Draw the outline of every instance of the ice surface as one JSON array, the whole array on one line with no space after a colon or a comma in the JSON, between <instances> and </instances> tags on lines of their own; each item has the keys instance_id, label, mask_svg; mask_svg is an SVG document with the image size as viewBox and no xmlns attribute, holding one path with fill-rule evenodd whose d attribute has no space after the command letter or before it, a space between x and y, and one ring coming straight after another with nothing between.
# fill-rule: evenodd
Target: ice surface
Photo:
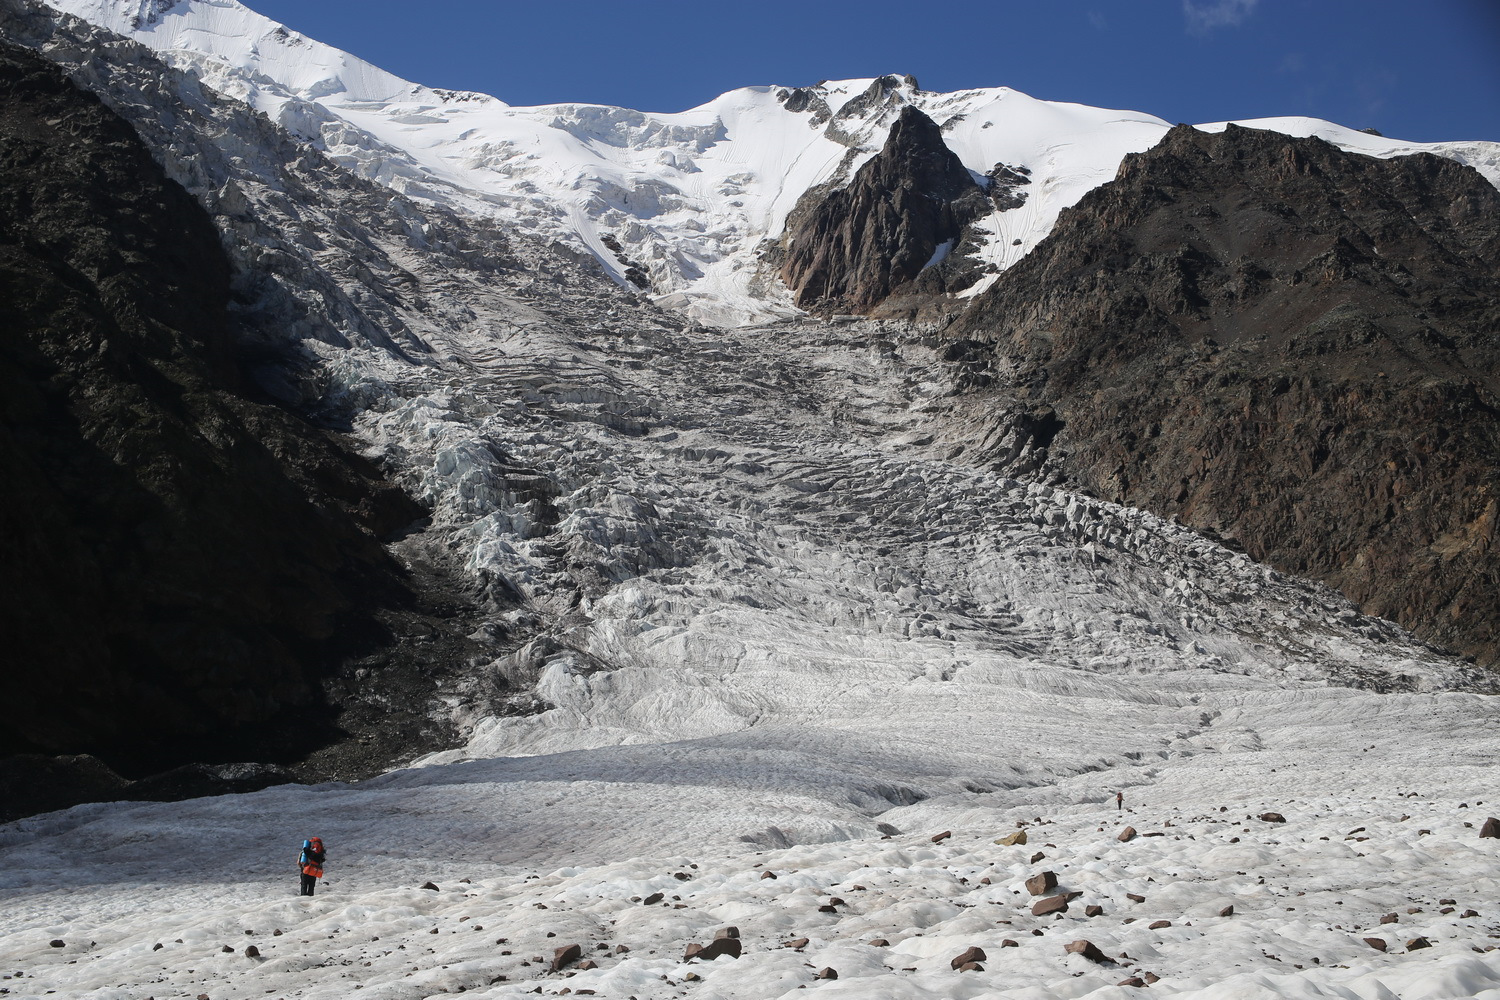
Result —
<instances>
[{"instance_id":1,"label":"ice surface","mask_svg":"<svg viewBox=\"0 0 1500 1000\"><path fill-rule=\"evenodd\" d=\"M982 223L990 237L980 255L998 271L1010 266L1049 233L1060 212L1115 175L1123 155L1151 148L1170 126L1152 115L1038 100L1005 87L946 93L923 92L894 77L826 82L805 90L805 108L789 111L791 88L761 86L732 91L696 109L668 114L581 104L518 108L482 95L436 91L403 81L336 49L311 41L230 0L184 0L143 20L138 3L121 0L49 0L52 6L134 38L224 93L248 101L360 174L412 195L492 215L531 232L587 249L621 282L632 263L649 274L656 299L712 325L750 324L797 313L762 256L767 241L781 238L787 216L810 187L842 181L879 150L902 107L913 104L944 127L946 141L967 167L982 174L1001 162L1032 171L1025 202ZM1265 119L1241 124L1321 137L1349 150L1390 157L1425 150L1467 162L1500 185L1500 143L1414 143L1375 137L1314 119ZM990 285L991 276L965 291L972 296ZM623 255L606 246L606 236L619 242Z\"/></svg>"},{"instance_id":2,"label":"ice surface","mask_svg":"<svg viewBox=\"0 0 1500 1000\"><path fill-rule=\"evenodd\" d=\"M444 696L468 743L373 780L167 804L96 804L0 826L0 987L15 996L430 997L439 994L761 998L823 994L859 998L1124 997L1132 970L1161 976L1152 991L1181 997L1500 998L1497 842L1476 837L1490 813L1500 735L1490 680L1313 583L1286 578L1163 519L1006 474L1026 452L996 399L963 395L934 343L894 326L789 322L707 331L638 304L518 240L507 250L533 264L465 270L463 255L439 249L479 237L421 203L287 164L254 126L205 101L129 103L113 95L158 152L217 213L238 254L276 247L309 303L358 303L363 326L334 311L316 340L330 389L356 408L355 437L434 510L420 538L483 583L521 596L504 623L532 640ZM372 178L585 240L616 231L629 257L674 239L684 305L748 294L733 268L812 179L837 170L846 150L767 90L745 90L675 117L597 108L518 109L401 89L310 46L320 63L289 84L238 64L249 27L243 8L223 2L155 5L137 38L169 37L172 17L228 17L171 58L214 72ZM928 96L897 88L902 100L928 100L957 150L1034 169L1027 204L1040 220L1115 168L1082 154L1108 144L1115 161L1163 124L993 91ZM1046 868L1080 898L1059 918L1032 918L1021 881ZM295 849L311 833L329 842L328 881L311 900L296 897ZM744 958L682 963L683 948L732 923L743 932ZM577 941L601 966L567 978L545 973L553 948ZM829 115L858 103L874 80L821 87ZM973 944L988 952L985 973L953 973L949 959ZM1118 960L1102 969L1062 950L1080 937ZM204 146L178 145L168 126L192 114ZM997 246L1045 229L996 218ZM1054 149L1036 147L1050 130L1094 137ZM421 344L420 365L377 337ZM763 151L725 138L741 132L771 140ZM1025 823L1026 847L993 843Z\"/></svg>"}]
</instances>

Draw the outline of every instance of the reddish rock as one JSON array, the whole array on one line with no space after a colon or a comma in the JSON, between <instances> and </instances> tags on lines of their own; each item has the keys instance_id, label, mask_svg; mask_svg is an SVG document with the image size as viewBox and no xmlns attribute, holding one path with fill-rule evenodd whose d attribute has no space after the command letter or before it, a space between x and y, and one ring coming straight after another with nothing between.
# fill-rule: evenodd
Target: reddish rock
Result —
<instances>
[{"instance_id":1,"label":"reddish rock","mask_svg":"<svg viewBox=\"0 0 1500 1000\"><path fill-rule=\"evenodd\" d=\"M838 974L836 970L830 967L825 967L817 972L815 978L822 980L834 980L838 979Z\"/></svg>"},{"instance_id":2,"label":"reddish rock","mask_svg":"<svg viewBox=\"0 0 1500 1000\"><path fill-rule=\"evenodd\" d=\"M1057 885L1057 878L1055 873L1051 871L1044 871L1027 879L1024 886L1032 896L1041 896L1055 889Z\"/></svg>"},{"instance_id":3,"label":"reddish rock","mask_svg":"<svg viewBox=\"0 0 1500 1000\"><path fill-rule=\"evenodd\" d=\"M715 939L706 945L693 943L688 946L684 955L684 961L694 958L707 961L726 956L737 958L742 954L742 946L739 938L724 937Z\"/></svg>"},{"instance_id":4,"label":"reddish rock","mask_svg":"<svg viewBox=\"0 0 1500 1000\"><path fill-rule=\"evenodd\" d=\"M761 874L760 879L763 880L775 880L779 877L774 872L766 871Z\"/></svg>"},{"instance_id":5,"label":"reddish rock","mask_svg":"<svg viewBox=\"0 0 1500 1000\"><path fill-rule=\"evenodd\" d=\"M1465 919L1469 918L1478 917L1480 914L1475 910L1471 908L1464 911L1460 916Z\"/></svg>"},{"instance_id":6,"label":"reddish rock","mask_svg":"<svg viewBox=\"0 0 1500 1000\"><path fill-rule=\"evenodd\" d=\"M1379 923L1384 925L1398 922L1399 918L1397 914L1393 912L1381 916Z\"/></svg>"},{"instance_id":7,"label":"reddish rock","mask_svg":"<svg viewBox=\"0 0 1500 1000\"><path fill-rule=\"evenodd\" d=\"M809 943L809 939L804 937L789 940L784 943L783 947L795 949L800 949L806 947Z\"/></svg>"},{"instance_id":8,"label":"reddish rock","mask_svg":"<svg viewBox=\"0 0 1500 1000\"><path fill-rule=\"evenodd\" d=\"M1142 895L1131 893L1126 894L1127 899L1137 903L1144 903L1146 898Z\"/></svg>"},{"instance_id":9,"label":"reddish rock","mask_svg":"<svg viewBox=\"0 0 1500 1000\"><path fill-rule=\"evenodd\" d=\"M1155 921L1148 925L1148 929L1154 930L1168 928L1172 926L1172 921L1163 919Z\"/></svg>"},{"instance_id":10,"label":"reddish rock","mask_svg":"<svg viewBox=\"0 0 1500 1000\"><path fill-rule=\"evenodd\" d=\"M592 959L586 959L576 965L578 969L584 971L590 970L598 968L597 962Z\"/></svg>"},{"instance_id":11,"label":"reddish rock","mask_svg":"<svg viewBox=\"0 0 1500 1000\"><path fill-rule=\"evenodd\" d=\"M1019 943L1011 939L1004 939L1001 943L1001 948L1015 948L1019 947Z\"/></svg>"},{"instance_id":12,"label":"reddish rock","mask_svg":"<svg viewBox=\"0 0 1500 1000\"><path fill-rule=\"evenodd\" d=\"M1095 904L1085 907L1085 917L1095 917L1103 915L1104 911L1102 905Z\"/></svg>"},{"instance_id":13,"label":"reddish rock","mask_svg":"<svg viewBox=\"0 0 1500 1000\"><path fill-rule=\"evenodd\" d=\"M1125 987L1143 987L1147 984L1141 977L1128 977L1115 985Z\"/></svg>"},{"instance_id":14,"label":"reddish rock","mask_svg":"<svg viewBox=\"0 0 1500 1000\"><path fill-rule=\"evenodd\" d=\"M1031 909L1031 913L1036 916L1065 912L1068 907L1069 897L1065 893L1044 898L1034 903Z\"/></svg>"},{"instance_id":15,"label":"reddish rock","mask_svg":"<svg viewBox=\"0 0 1500 1000\"><path fill-rule=\"evenodd\" d=\"M736 938L740 938L740 932L737 926L730 925L719 929L715 934L715 939Z\"/></svg>"},{"instance_id":16,"label":"reddish rock","mask_svg":"<svg viewBox=\"0 0 1500 1000\"><path fill-rule=\"evenodd\" d=\"M1065 945L1065 951L1070 954L1077 954L1095 963L1106 964L1112 962L1097 946L1085 939L1079 939Z\"/></svg>"},{"instance_id":17,"label":"reddish rock","mask_svg":"<svg viewBox=\"0 0 1500 1000\"><path fill-rule=\"evenodd\" d=\"M988 959L983 949L977 946L971 946L950 961L950 968L957 970L968 964L982 962Z\"/></svg>"},{"instance_id":18,"label":"reddish rock","mask_svg":"<svg viewBox=\"0 0 1500 1000\"><path fill-rule=\"evenodd\" d=\"M1388 944L1384 939L1376 937L1365 937L1362 941L1374 949L1383 952L1387 950Z\"/></svg>"},{"instance_id":19,"label":"reddish rock","mask_svg":"<svg viewBox=\"0 0 1500 1000\"><path fill-rule=\"evenodd\" d=\"M1132 840L1137 836L1137 832L1133 826L1127 826L1118 835L1117 840L1121 842L1128 842Z\"/></svg>"},{"instance_id":20,"label":"reddish rock","mask_svg":"<svg viewBox=\"0 0 1500 1000\"><path fill-rule=\"evenodd\" d=\"M869 941L869 946L874 947L889 947L889 940L882 938L877 938Z\"/></svg>"},{"instance_id":21,"label":"reddish rock","mask_svg":"<svg viewBox=\"0 0 1500 1000\"><path fill-rule=\"evenodd\" d=\"M942 832L931 837L931 842L935 843L939 843L951 837L952 835L952 830Z\"/></svg>"},{"instance_id":22,"label":"reddish rock","mask_svg":"<svg viewBox=\"0 0 1500 1000\"><path fill-rule=\"evenodd\" d=\"M1264 822L1273 823L1282 823L1286 822L1285 818L1282 814L1275 812L1267 812L1260 814L1259 818Z\"/></svg>"},{"instance_id":23,"label":"reddish rock","mask_svg":"<svg viewBox=\"0 0 1500 1000\"><path fill-rule=\"evenodd\" d=\"M962 972L983 972L984 968L982 964L978 962L968 962L958 968L957 971Z\"/></svg>"},{"instance_id":24,"label":"reddish rock","mask_svg":"<svg viewBox=\"0 0 1500 1000\"><path fill-rule=\"evenodd\" d=\"M1160 977L1153 973L1147 972L1143 977L1146 983L1150 985L1160 981Z\"/></svg>"},{"instance_id":25,"label":"reddish rock","mask_svg":"<svg viewBox=\"0 0 1500 1000\"><path fill-rule=\"evenodd\" d=\"M614 954L628 954L631 950L626 944L617 944L614 949Z\"/></svg>"},{"instance_id":26,"label":"reddish rock","mask_svg":"<svg viewBox=\"0 0 1500 1000\"><path fill-rule=\"evenodd\" d=\"M1408 951L1412 951L1431 947L1430 941L1424 937L1416 937L1406 942L1406 947Z\"/></svg>"},{"instance_id":27,"label":"reddish rock","mask_svg":"<svg viewBox=\"0 0 1500 1000\"><path fill-rule=\"evenodd\" d=\"M1226 917L1234 915L1234 905L1228 905L1219 911L1219 917Z\"/></svg>"},{"instance_id":28,"label":"reddish rock","mask_svg":"<svg viewBox=\"0 0 1500 1000\"><path fill-rule=\"evenodd\" d=\"M554 956L550 966L550 971L555 973L580 959L582 955L581 945L575 943L555 949Z\"/></svg>"},{"instance_id":29,"label":"reddish rock","mask_svg":"<svg viewBox=\"0 0 1500 1000\"><path fill-rule=\"evenodd\" d=\"M1479 838L1489 838L1500 839L1500 820L1494 817L1490 817L1485 822L1480 829Z\"/></svg>"}]
</instances>

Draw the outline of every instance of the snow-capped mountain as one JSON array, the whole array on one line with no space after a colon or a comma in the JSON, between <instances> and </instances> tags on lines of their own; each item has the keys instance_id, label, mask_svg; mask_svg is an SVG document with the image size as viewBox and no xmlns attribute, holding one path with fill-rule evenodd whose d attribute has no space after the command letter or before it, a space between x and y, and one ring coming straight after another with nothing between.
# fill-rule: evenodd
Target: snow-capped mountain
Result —
<instances>
[{"instance_id":1,"label":"snow-capped mountain","mask_svg":"<svg viewBox=\"0 0 1500 1000\"><path fill-rule=\"evenodd\" d=\"M1270 509L1349 457L1382 470L1360 505L1398 504L1451 437L1419 436L1407 454L1341 448L1337 406L1385 430L1433 411L1381 409L1404 388L1456 402L1482 446L1492 387L1475 321L1492 302L1494 191L1451 162L1372 171L1366 158L1224 130L1223 142L1143 116L1042 102L1005 90L933 95L900 78L739 91L677 116L578 106L524 109L410 85L221 0L58 3L0 0L4 93L45 93L0 115L0 155L38 175L1 177L0 264L23 365L7 405L37 424L78 430L77 453L131 472L148 464L155 494L185 510L182 542L229 583L280 508L261 511L256 534L194 536L199 475L171 475L252 455L251 472L381 522L380 492L398 486L423 517L364 529L411 589L333 660L316 576L280 605L265 588L238 599L310 625L320 688L349 739L293 762L310 783L173 803L89 803L0 826L0 988L18 996L298 995L306 998L569 995L717 1000L827 996L984 1000L1127 995L1459 998L1500 992L1494 844L1495 677L1319 584L1277 570L1174 518L1078 491L1066 460L1073 405L1142 422L1129 442L1187 441L1175 488L1234 449L1310 427L1318 447L1286 459L1245 493ZM952 328L800 316L763 256L805 196L874 162L914 106L973 175L1006 164L1026 198L998 198L979 249L1000 272L968 292L974 313ZM170 380L188 367L131 339L168 328L177 272L211 285L228 336L221 401L249 422L200 418L161 459L127 448L117 413L91 414L107 362L134 431L191 409ZM262 683L229 638L231 674L193 662L163 683L136 683L131 656L146 640L177 646L203 633L168 613L84 660L125 677L114 689L143 741L172 719L159 709L179 687L273 709L298 678ZM30 565L12 604L46 603L57 632L33 653L37 714L67 712L47 652L108 626L67 575L52 590ZM355 491L295 435L267 436L245 388L307 434L357 452L374 484ZM1416 147L1313 122L1278 123L1386 157L1429 148L1496 174L1493 144ZM1386 316L1446 363L1471 362L1462 385L1388 365ZM133 493L86 526L161 548L150 508ZM329 841L328 878L314 898L295 897L294 848L311 833ZM1482 513L1431 540L1432 562L1485 551L1495 527ZM1347 362L1357 383L1330 397L1312 373L1251 370L1283 353L1314 369ZM44 569L71 534L17 524ZM1096 439L1099 467L1136 479L1149 447L1112 456ZM1149 426L1153 389L1183 405L1182 429ZM1208 337L1215 316L1251 312L1243 341ZM1295 314L1274 343L1255 326L1267 302ZM166 221L129 199L182 186ZM721 931L740 958L686 957ZM1181 209L1145 196L1166 178L1185 194ZM1119 330L1165 346L1142 365ZM633 266L649 274L655 303L631 291ZM151 280L121 286L120 260ZM259 753L277 741L233 731ZM1382 316L1357 312L1374 288Z\"/></svg>"},{"instance_id":2,"label":"snow-capped mountain","mask_svg":"<svg viewBox=\"0 0 1500 1000\"><path fill-rule=\"evenodd\" d=\"M997 273L1025 255L1051 230L1060 212L1114 175L1124 155L1155 146L1171 125L1149 114L1043 101L1005 87L949 93L923 92L909 76L822 82L811 87L761 86L736 90L692 110L668 114L575 103L518 109L486 95L437 91L397 79L342 51L314 42L231 0L58 0L53 6L141 42L220 92L250 104L353 171L411 196L488 214L540 236L588 249L619 282L639 284L661 304L713 325L736 325L795 315L789 297L761 259L806 191L842 182L877 152L903 107L917 107L942 127L946 143L969 169L982 176L999 164L1028 171L1032 181L1021 204L983 221L981 258ZM1468 162L1500 185L1500 143L1413 143L1381 138L1313 118L1272 118L1239 124L1328 140L1345 149L1389 158L1424 150ZM964 291L976 295L993 276Z\"/></svg>"}]
</instances>

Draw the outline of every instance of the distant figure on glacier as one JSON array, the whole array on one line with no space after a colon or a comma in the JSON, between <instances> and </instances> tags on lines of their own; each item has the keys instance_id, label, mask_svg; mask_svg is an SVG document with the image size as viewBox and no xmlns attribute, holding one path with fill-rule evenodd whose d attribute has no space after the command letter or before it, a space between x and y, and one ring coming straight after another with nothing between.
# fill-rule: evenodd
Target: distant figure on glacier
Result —
<instances>
[{"instance_id":1,"label":"distant figure on glacier","mask_svg":"<svg viewBox=\"0 0 1500 1000\"><path fill-rule=\"evenodd\" d=\"M1117 791L1116 797L1117 811L1122 811L1123 807L1123 791Z\"/></svg>"},{"instance_id":2,"label":"distant figure on glacier","mask_svg":"<svg viewBox=\"0 0 1500 1000\"><path fill-rule=\"evenodd\" d=\"M313 896L318 878L322 878L325 853L323 842L316 836L305 841L298 863L301 881L300 896Z\"/></svg>"}]
</instances>

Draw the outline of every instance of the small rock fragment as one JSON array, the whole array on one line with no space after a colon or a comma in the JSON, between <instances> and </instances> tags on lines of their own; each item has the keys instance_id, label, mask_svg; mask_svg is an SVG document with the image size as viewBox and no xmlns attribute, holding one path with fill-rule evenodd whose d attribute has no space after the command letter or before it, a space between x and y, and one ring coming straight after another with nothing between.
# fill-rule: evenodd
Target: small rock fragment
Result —
<instances>
[{"instance_id":1,"label":"small rock fragment","mask_svg":"<svg viewBox=\"0 0 1500 1000\"><path fill-rule=\"evenodd\" d=\"M1001 943L1001 948L1015 948L1019 947L1019 943L1011 939L1004 939Z\"/></svg>"},{"instance_id":2,"label":"small rock fragment","mask_svg":"<svg viewBox=\"0 0 1500 1000\"><path fill-rule=\"evenodd\" d=\"M576 943L556 948L549 970L554 973L579 960L582 955L582 946Z\"/></svg>"},{"instance_id":3,"label":"small rock fragment","mask_svg":"<svg viewBox=\"0 0 1500 1000\"><path fill-rule=\"evenodd\" d=\"M1085 916L1090 917L1095 917L1103 915L1104 911L1102 905L1094 904L1085 907Z\"/></svg>"},{"instance_id":4,"label":"small rock fragment","mask_svg":"<svg viewBox=\"0 0 1500 1000\"><path fill-rule=\"evenodd\" d=\"M1259 819L1264 822L1271 823L1282 823L1286 822L1285 818L1282 814L1275 812L1267 812L1260 814Z\"/></svg>"},{"instance_id":5,"label":"small rock fragment","mask_svg":"<svg viewBox=\"0 0 1500 1000\"><path fill-rule=\"evenodd\" d=\"M221 947L221 953L230 954L234 953L235 949L231 946L225 945Z\"/></svg>"},{"instance_id":6,"label":"small rock fragment","mask_svg":"<svg viewBox=\"0 0 1500 1000\"><path fill-rule=\"evenodd\" d=\"M951 837L953 832L950 830L948 831L944 831L931 837L931 842L935 843L939 843Z\"/></svg>"},{"instance_id":7,"label":"small rock fragment","mask_svg":"<svg viewBox=\"0 0 1500 1000\"><path fill-rule=\"evenodd\" d=\"M1097 946L1085 939L1079 939L1065 945L1065 952L1072 954L1077 954L1095 963L1105 964L1111 961Z\"/></svg>"},{"instance_id":8,"label":"small rock fragment","mask_svg":"<svg viewBox=\"0 0 1500 1000\"><path fill-rule=\"evenodd\" d=\"M1168 928L1172 926L1172 921L1163 919L1155 921L1148 925L1148 929L1154 930Z\"/></svg>"},{"instance_id":9,"label":"small rock fragment","mask_svg":"<svg viewBox=\"0 0 1500 1000\"><path fill-rule=\"evenodd\" d=\"M1376 937L1366 937L1362 940L1373 949L1383 952L1387 950L1388 945L1384 939Z\"/></svg>"},{"instance_id":10,"label":"small rock fragment","mask_svg":"<svg viewBox=\"0 0 1500 1000\"><path fill-rule=\"evenodd\" d=\"M614 954L625 954L630 952L631 950L626 944L617 944L614 949Z\"/></svg>"},{"instance_id":11,"label":"small rock fragment","mask_svg":"<svg viewBox=\"0 0 1500 1000\"><path fill-rule=\"evenodd\" d=\"M775 880L779 877L774 872L766 871L761 874L760 879L763 880Z\"/></svg>"},{"instance_id":12,"label":"small rock fragment","mask_svg":"<svg viewBox=\"0 0 1500 1000\"><path fill-rule=\"evenodd\" d=\"M978 962L968 962L958 968L957 971L962 972L983 972L984 968L982 964Z\"/></svg>"},{"instance_id":13,"label":"small rock fragment","mask_svg":"<svg viewBox=\"0 0 1500 1000\"><path fill-rule=\"evenodd\" d=\"M1141 977L1128 977L1115 985L1125 987L1143 987L1147 984Z\"/></svg>"},{"instance_id":14,"label":"small rock fragment","mask_svg":"<svg viewBox=\"0 0 1500 1000\"><path fill-rule=\"evenodd\" d=\"M660 892L656 892L649 895L642 900L642 905L650 906L662 902L664 898L664 894Z\"/></svg>"},{"instance_id":15,"label":"small rock fragment","mask_svg":"<svg viewBox=\"0 0 1500 1000\"><path fill-rule=\"evenodd\" d=\"M889 943L887 939L881 938L876 938L869 941L869 946L874 947L888 947Z\"/></svg>"},{"instance_id":16,"label":"small rock fragment","mask_svg":"<svg viewBox=\"0 0 1500 1000\"><path fill-rule=\"evenodd\" d=\"M1148 986L1160 981L1160 977L1151 972L1146 972L1143 977Z\"/></svg>"},{"instance_id":17,"label":"small rock fragment","mask_svg":"<svg viewBox=\"0 0 1500 1000\"><path fill-rule=\"evenodd\" d=\"M1024 886L1032 896L1041 896L1056 888L1057 884L1057 878L1055 873L1051 871L1044 871L1027 879Z\"/></svg>"},{"instance_id":18,"label":"small rock fragment","mask_svg":"<svg viewBox=\"0 0 1500 1000\"><path fill-rule=\"evenodd\" d=\"M1032 855L1029 863L1035 864L1045 858L1045 854L1039 851Z\"/></svg>"},{"instance_id":19,"label":"small rock fragment","mask_svg":"<svg viewBox=\"0 0 1500 1000\"><path fill-rule=\"evenodd\" d=\"M1142 895L1131 893L1126 894L1127 899L1137 903L1144 903L1146 898Z\"/></svg>"},{"instance_id":20,"label":"small rock fragment","mask_svg":"<svg viewBox=\"0 0 1500 1000\"><path fill-rule=\"evenodd\" d=\"M440 891L438 886L429 880L420 887L422 890Z\"/></svg>"},{"instance_id":21,"label":"small rock fragment","mask_svg":"<svg viewBox=\"0 0 1500 1000\"><path fill-rule=\"evenodd\" d=\"M62 948L66 947L66 942L61 939L54 939L49 942L49 946L53 948Z\"/></svg>"},{"instance_id":22,"label":"small rock fragment","mask_svg":"<svg viewBox=\"0 0 1500 1000\"><path fill-rule=\"evenodd\" d=\"M251 945L245 948L244 955L249 958L256 958L260 957L260 952L257 946Z\"/></svg>"},{"instance_id":23,"label":"small rock fragment","mask_svg":"<svg viewBox=\"0 0 1500 1000\"><path fill-rule=\"evenodd\" d=\"M1048 914L1065 912L1068 907L1069 898L1067 894L1060 894L1044 898L1034 903L1031 909L1032 915L1039 916Z\"/></svg>"},{"instance_id":24,"label":"small rock fragment","mask_svg":"<svg viewBox=\"0 0 1500 1000\"><path fill-rule=\"evenodd\" d=\"M1117 840L1121 842L1128 842L1132 840L1137 836L1137 832L1133 826L1127 826L1118 835Z\"/></svg>"},{"instance_id":25,"label":"small rock fragment","mask_svg":"<svg viewBox=\"0 0 1500 1000\"><path fill-rule=\"evenodd\" d=\"M1027 844L1027 835L1025 830L1019 830L998 839L994 841L995 844L1003 846L1014 846Z\"/></svg>"},{"instance_id":26,"label":"small rock fragment","mask_svg":"<svg viewBox=\"0 0 1500 1000\"><path fill-rule=\"evenodd\" d=\"M1234 905L1227 905L1219 911L1219 917L1228 917L1234 914Z\"/></svg>"},{"instance_id":27,"label":"small rock fragment","mask_svg":"<svg viewBox=\"0 0 1500 1000\"><path fill-rule=\"evenodd\" d=\"M1406 942L1406 949L1410 951L1428 948L1432 945L1426 937L1417 937Z\"/></svg>"},{"instance_id":28,"label":"small rock fragment","mask_svg":"<svg viewBox=\"0 0 1500 1000\"><path fill-rule=\"evenodd\" d=\"M1399 918L1395 911L1382 916L1379 921L1381 925L1394 923L1398 922Z\"/></svg>"},{"instance_id":29,"label":"small rock fragment","mask_svg":"<svg viewBox=\"0 0 1500 1000\"><path fill-rule=\"evenodd\" d=\"M783 944L783 947L795 949L800 949L805 947L809 944L810 938L802 937L789 940Z\"/></svg>"},{"instance_id":30,"label":"small rock fragment","mask_svg":"<svg viewBox=\"0 0 1500 1000\"><path fill-rule=\"evenodd\" d=\"M950 961L950 967L955 970L961 970L964 966L985 961L987 956L983 949L977 946L971 946Z\"/></svg>"},{"instance_id":31,"label":"small rock fragment","mask_svg":"<svg viewBox=\"0 0 1500 1000\"><path fill-rule=\"evenodd\" d=\"M838 974L836 970L830 967L825 967L817 972L815 978L822 980L834 980L838 979Z\"/></svg>"},{"instance_id":32,"label":"small rock fragment","mask_svg":"<svg viewBox=\"0 0 1500 1000\"><path fill-rule=\"evenodd\" d=\"M590 970L598 968L598 965L596 961L592 959L586 959L580 962L579 961L577 968L584 971Z\"/></svg>"}]
</instances>

